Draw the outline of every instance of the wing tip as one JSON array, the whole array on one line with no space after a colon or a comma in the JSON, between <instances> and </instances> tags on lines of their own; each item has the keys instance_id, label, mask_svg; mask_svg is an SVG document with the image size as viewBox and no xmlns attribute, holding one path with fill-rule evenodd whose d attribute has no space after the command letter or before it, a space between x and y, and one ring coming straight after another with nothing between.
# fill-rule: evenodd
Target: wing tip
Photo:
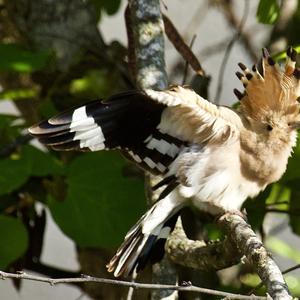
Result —
<instances>
[{"instance_id":1,"label":"wing tip","mask_svg":"<svg viewBox=\"0 0 300 300\"><path fill-rule=\"evenodd\" d=\"M46 120L47 121L43 121L37 124L33 125L29 128L28 127L28 131L31 135L35 136L36 135L40 135L48 133L48 130L46 130L51 128L51 124Z\"/></svg>"},{"instance_id":2,"label":"wing tip","mask_svg":"<svg viewBox=\"0 0 300 300\"><path fill-rule=\"evenodd\" d=\"M60 133L65 131L69 129L69 125L68 124L62 125L54 125L49 122L49 120L45 120L41 122L32 126L29 128L28 129L29 134L30 134L37 137L45 135L51 135Z\"/></svg>"}]
</instances>

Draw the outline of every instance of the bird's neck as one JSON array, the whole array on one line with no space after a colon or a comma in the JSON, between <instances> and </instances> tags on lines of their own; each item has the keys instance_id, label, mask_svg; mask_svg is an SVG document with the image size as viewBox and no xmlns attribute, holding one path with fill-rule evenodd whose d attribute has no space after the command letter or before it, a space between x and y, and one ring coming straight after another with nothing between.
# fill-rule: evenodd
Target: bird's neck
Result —
<instances>
[{"instance_id":1,"label":"bird's neck","mask_svg":"<svg viewBox=\"0 0 300 300\"><path fill-rule=\"evenodd\" d=\"M296 132L287 133L291 136L286 136L286 140L284 141L277 139L264 138L252 131L246 128L241 131L240 142L241 151L240 154L241 168L243 175L249 179L259 182L260 186L265 186L280 179L284 172L285 172L288 160L296 141Z\"/></svg>"}]
</instances>

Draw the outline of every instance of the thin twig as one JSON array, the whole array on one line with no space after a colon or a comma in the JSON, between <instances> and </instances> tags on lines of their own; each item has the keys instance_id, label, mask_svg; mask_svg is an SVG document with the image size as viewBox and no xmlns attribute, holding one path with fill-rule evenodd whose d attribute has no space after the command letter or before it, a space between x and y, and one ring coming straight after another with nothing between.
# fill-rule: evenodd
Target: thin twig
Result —
<instances>
[{"instance_id":1,"label":"thin twig","mask_svg":"<svg viewBox=\"0 0 300 300\"><path fill-rule=\"evenodd\" d=\"M207 46L200 51L198 57L200 57L203 59L201 60L206 59L221 52L229 43L232 38L233 37L226 37L222 39L214 44L210 45ZM258 30L257 26L250 26L247 30L247 32L255 32ZM251 50L250 56L253 61L255 61L257 60L257 56L255 55L254 57L251 53L255 50ZM250 49L245 49L248 50Z\"/></svg>"},{"instance_id":2,"label":"thin twig","mask_svg":"<svg viewBox=\"0 0 300 300\"><path fill-rule=\"evenodd\" d=\"M207 1L202 2L204 1L198 2L201 4L193 11L193 15L189 18L188 19L189 22L185 29L185 34L184 32L183 37L188 37L190 34L191 33L199 30L199 26L205 21L205 17L207 14L209 10L210 4L209 6L209 1L205 0Z\"/></svg>"},{"instance_id":3,"label":"thin twig","mask_svg":"<svg viewBox=\"0 0 300 300\"><path fill-rule=\"evenodd\" d=\"M127 35L128 47L127 45L128 51L127 55L128 59L128 65L129 71L132 77L133 80L133 82L136 77L136 58L134 46L134 34L132 24L131 13L129 5L127 5L124 16L125 18L126 29Z\"/></svg>"},{"instance_id":4,"label":"thin twig","mask_svg":"<svg viewBox=\"0 0 300 300\"><path fill-rule=\"evenodd\" d=\"M133 298L134 293L134 289L135 288L131 287L128 289L127 300L132 300ZM136 282L137 277L137 273L135 270L132 275L131 282Z\"/></svg>"},{"instance_id":5,"label":"thin twig","mask_svg":"<svg viewBox=\"0 0 300 300\"><path fill-rule=\"evenodd\" d=\"M251 60L256 61L257 59L257 52L253 46L252 35L253 32L254 34L257 30L251 28L247 31L243 30L240 30L240 24L241 24L235 12L235 7L234 1L230 0L221 0L223 1L218 1L223 9L224 13L224 16L228 23L235 31L239 31L240 33L240 40L241 44L244 48L248 54L251 59ZM249 3L250 5L250 0Z\"/></svg>"},{"instance_id":6,"label":"thin twig","mask_svg":"<svg viewBox=\"0 0 300 300\"><path fill-rule=\"evenodd\" d=\"M206 59L211 56L218 54L223 51L223 50L230 42L232 38L233 37L225 37L225 38L219 41L214 44L209 45L204 48L200 51L198 56L202 58L200 59Z\"/></svg>"},{"instance_id":7,"label":"thin twig","mask_svg":"<svg viewBox=\"0 0 300 300\"><path fill-rule=\"evenodd\" d=\"M164 290L174 290L184 292L195 292L213 295L218 296L227 297L231 299L258 300L267 300L267 297L264 297L252 295L248 296L244 295L231 293L204 288L199 287L191 285L173 285L153 284L133 282L118 280L102 278L94 277L86 275L76 278L56 278L58 279L44 277L28 274L24 272L16 273L9 273L0 271L0 278L5 279L10 278L17 279L21 279L35 281L39 282L48 283L52 286L59 284L66 283L85 283L89 282L98 283L109 284L121 286L131 287L135 289L141 289Z\"/></svg>"},{"instance_id":8,"label":"thin twig","mask_svg":"<svg viewBox=\"0 0 300 300\"><path fill-rule=\"evenodd\" d=\"M282 274L286 274L300 268L300 264L298 264L294 266L287 269L283 271L282 270ZM252 294L259 289L264 285L262 281L254 287L249 293L250 296Z\"/></svg>"},{"instance_id":9,"label":"thin twig","mask_svg":"<svg viewBox=\"0 0 300 300\"><path fill-rule=\"evenodd\" d=\"M290 272L300 268L300 264L298 264L294 266L287 269L283 271L282 270L282 274L286 274Z\"/></svg>"},{"instance_id":10,"label":"thin twig","mask_svg":"<svg viewBox=\"0 0 300 300\"><path fill-rule=\"evenodd\" d=\"M185 63L184 73L182 83L183 86L186 82L187 77L188 73L188 69L189 63L187 60ZM196 38L196 35L193 35L192 39L189 46L190 48L191 50L192 48Z\"/></svg>"},{"instance_id":11,"label":"thin twig","mask_svg":"<svg viewBox=\"0 0 300 300\"><path fill-rule=\"evenodd\" d=\"M220 70L219 72L217 89L216 94L214 99L216 104L219 104L220 100L220 96L223 88L223 81L225 70L228 60L231 51L235 43L240 37L242 31L247 19L249 11L249 0L245 0L245 4L244 9L243 16L240 23L238 29L237 27L237 32L233 37L227 47L222 61Z\"/></svg>"},{"instance_id":12,"label":"thin twig","mask_svg":"<svg viewBox=\"0 0 300 300\"><path fill-rule=\"evenodd\" d=\"M198 75L202 76L206 75L199 61L196 56L191 49L185 42L182 37L177 30L174 25L169 18L165 15L163 15L163 19L165 27L165 32L168 38L178 52L190 65L192 68Z\"/></svg>"}]
</instances>

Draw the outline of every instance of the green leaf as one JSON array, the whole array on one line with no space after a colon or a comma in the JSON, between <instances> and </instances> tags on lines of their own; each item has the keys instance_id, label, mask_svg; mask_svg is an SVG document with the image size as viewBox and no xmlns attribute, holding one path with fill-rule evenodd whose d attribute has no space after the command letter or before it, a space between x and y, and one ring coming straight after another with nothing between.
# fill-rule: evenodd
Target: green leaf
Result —
<instances>
[{"instance_id":1,"label":"green leaf","mask_svg":"<svg viewBox=\"0 0 300 300\"><path fill-rule=\"evenodd\" d=\"M120 8L121 0L90 0L91 2L94 6L98 16L99 16L100 19L102 9L103 10L105 10L108 15L112 15L116 13L119 9Z\"/></svg>"},{"instance_id":2,"label":"green leaf","mask_svg":"<svg viewBox=\"0 0 300 300\"><path fill-rule=\"evenodd\" d=\"M291 188L286 185L280 183L282 182L278 182L271 185L271 191L265 202L266 202L266 205L272 206L276 205L277 210L278 209L287 210L289 209L289 204L291 192Z\"/></svg>"},{"instance_id":3,"label":"green leaf","mask_svg":"<svg viewBox=\"0 0 300 300\"><path fill-rule=\"evenodd\" d=\"M58 113L58 112L53 101L52 102L50 98L46 98L39 106L38 109L40 114L42 118L47 119Z\"/></svg>"},{"instance_id":4,"label":"green leaf","mask_svg":"<svg viewBox=\"0 0 300 300\"><path fill-rule=\"evenodd\" d=\"M300 140L298 135L297 143L296 147L293 150L293 154L289 159L287 169L281 180L281 182L283 182L285 183L292 180L299 179L300 181L300 174L299 170L300 160Z\"/></svg>"},{"instance_id":5,"label":"green leaf","mask_svg":"<svg viewBox=\"0 0 300 300\"><path fill-rule=\"evenodd\" d=\"M16 137L16 136L20 134L20 126L14 126L13 124L18 117L13 115L4 114L0 114L0 146L1 148L6 146L9 143L13 141Z\"/></svg>"},{"instance_id":6,"label":"green leaf","mask_svg":"<svg viewBox=\"0 0 300 300\"><path fill-rule=\"evenodd\" d=\"M117 75L115 72L103 70L91 69L84 76L80 78L74 79L70 84L70 93L76 96L87 98L91 98L104 97L111 94L111 92L115 85L116 80L118 80Z\"/></svg>"},{"instance_id":7,"label":"green leaf","mask_svg":"<svg viewBox=\"0 0 300 300\"><path fill-rule=\"evenodd\" d=\"M248 198L246 202L243 204L243 208L245 208L247 212L248 220L251 226L254 230L259 230L261 227L264 219L265 211L266 201L270 195L272 187L273 186L268 186L267 188L256 197L254 199Z\"/></svg>"},{"instance_id":8,"label":"green leaf","mask_svg":"<svg viewBox=\"0 0 300 300\"><path fill-rule=\"evenodd\" d=\"M19 116L8 114L0 114L0 127L1 129L11 125L11 123L17 119L18 117Z\"/></svg>"},{"instance_id":9,"label":"green leaf","mask_svg":"<svg viewBox=\"0 0 300 300\"><path fill-rule=\"evenodd\" d=\"M287 50L282 50L284 51L281 51L272 56L276 61L278 61L286 59L287 56L286 51ZM296 45L292 47L295 49L299 54L300 50L300 45Z\"/></svg>"},{"instance_id":10,"label":"green leaf","mask_svg":"<svg viewBox=\"0 0 300 300\"><path fill-rule=\"evenodd\" d=\"M116 153L108 152L109 153L98 152L94 153L87 153L79 157L73 161L68 170L68 192L67 199L63 202L59 202L52 199L49 200L49 206L55 220L62 230L76 242L80 247L109 247L118 245L124 237L124 235L137 220L145 210L145 204L144 189L142 181L130 178L126 178L122 176L122 170L125 164L124 160Z\"/></svg>"},{"instance_id":11,"label":"green leaf","mask_svg":"<svg viewBox=\"0 0 300 300\"><path fill-rule=\"evenodd\" d=\"M206 232L207 236L210 241L219 240L224 237L224 235L222 231L214 224L213 224L208 223L204 225L204 228Z\"/></svg>"},{"instance_id":12,"label":"green leaf","mask_svg":"<svg viewBox=\"0 0 300 300\"><path fill-rule=\"evenodd\" d=\"M60 162L48 153L40 150L30 145L27 145L22 148L22 154L24 159L27 160L30 166L30 175L33 176L44 176L57 174L61 175L63 172L62 166Z\"/></svg>"},{"instance_id":13,"label":"green leaf","mask_svg":"<svg viewBox=\"0 0 300 300\"><path fill-rule=\"evenodd\" d=\"M257 10L256 15L258 22L265 24L274 24L278 18L279 16L280 10L277 0L260 0Z\"/></svg>"},{"instance_id":14,"label":"green leaf","mask_svg":"<svg viewBox=\"0 0 300 300\"><path fill-rule=\"evenodd\" d=\"M28 244L28 235L25 227L19 219L2 215L0 215L0 238L1 242L0 253L0 269L5 269L11 263L23 255L27 248Z\"/></svg>"},{"instance_id":15,"label":"green leaf","mask_svg":"<svg viewBox=\"0 0 300 300\"><path fill-rule=\"evenodd\" d=\"M289 274L288 274L284 276L288 287L292 295L299 297L300 293L300 278L297 277ZM295 298L293 299L297 299L299 298Z\"/></svg>"},{"instance_id":16,"label":"green leaf","mask_svg":"<svg viewBox=\"0 0 300 300\"><path fill-rule=\"evenodd\" d=\"M101 0L103 7L103 8L106 12L108 15L112 15L116 13L118 10L120 6L121 2L121 0Z\"/></svg>"},{"instance_id":17,"label":"green leaf","mask_svg":"<svg viewBox=\"0 0 300 300\"><path fill-rule=\"evenodd\" d=\"M240 279L242 283L246 285L251 287L255 287L261 282L260 277L256 274L247 273L245 274L240 276Z\"/></svg>"},{"instance_id":18,"label":"green leaf","mask_svg":"<svg viewBox=\"0 0 300 300\"><path fill-rule=\"evenodd\" d=\"M0 93L0 101L3 100L9 99L14 100L24 99L29 98L33 98L37 97L38 93L38 91L37 89L29 88L27 89L21 89L5 90L1 92Z\"/></svg>"},{"instance_id":19,"label":"green leaf","mask_svg":"<svg viewBox=\"0 0 300 300\"><path fill-rule=\"evenodd\" d=\"M0 70L5 71L10 71L22 73L25 72L31 72L39 70L45 67L49 59L50 55L49 51L39 51L33 52L25 49L18 45L10 44L0 43Z\"/></svg>"},{"instance_id":20,"label":"green leaf","mask_svg":"<svg viewBox=\"0 0 300 300\"><path fill-rule=\"evenodd\" d=\"M21 156L12 156L14 157L7 158L0 160L0 195L9 193L13 191L25 183L30 175L30 171L31 169L30 164L28 160L24 160Z\"/></svg>"},{"instance_id":21,"label":"green leaf","mask_svg":"<svg viewBox=\"0 0 300 300\"><path fill-rule=\"evenodd\" d=\"M23 185L27 181L30 176L43 176L55 174L62 174L62 170L61 166L57 160L56 160L48 153L43 152L32 146L28 145L23 147L20 153L15 154L8 158L0 159L0 196L11 192L17 189Z\"/></svg>"}]
</instances>

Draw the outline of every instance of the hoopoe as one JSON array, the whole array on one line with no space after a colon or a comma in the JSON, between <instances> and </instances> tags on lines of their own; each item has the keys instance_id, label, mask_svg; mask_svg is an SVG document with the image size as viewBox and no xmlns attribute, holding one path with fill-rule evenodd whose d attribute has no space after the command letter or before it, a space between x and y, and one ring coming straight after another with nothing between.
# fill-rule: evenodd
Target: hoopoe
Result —
<instances>
[{"instance_id":1,"label":"hoopoe","mask_svg":"<svg viewBox=\"0 0 300 300\"><path fill-rule=\"evenodd\" d=\"M164 188L158 200L128 232L122 244L107 266L109 272L114 272L114 276L127 276L142 269L153 255L163 251L165 240L173 228L179 212L184 206L191 206L214 215L233 210L240 210L246 198L255 196L269 184L278 180L285 172L288 159L296 142L297 130L300 126L298 99L300 95L300 70L295 67L297 54L294 49L288 48L285 67L281 69L264 48L261 63L250 70L242 63L238 64L244 73L236 72L245 87L244 93L233 90L241 103L237 109L214 105L186 87L175 86L163 91L148 90L127 92L114 95L104 102L97 100L62 113L30 128L29 132L38 138L40 142L57 150L88 150L92 151L118 149L129 159L145 170L161 175L163 179L153 189Z\"/></svg>"}]
</instances>

